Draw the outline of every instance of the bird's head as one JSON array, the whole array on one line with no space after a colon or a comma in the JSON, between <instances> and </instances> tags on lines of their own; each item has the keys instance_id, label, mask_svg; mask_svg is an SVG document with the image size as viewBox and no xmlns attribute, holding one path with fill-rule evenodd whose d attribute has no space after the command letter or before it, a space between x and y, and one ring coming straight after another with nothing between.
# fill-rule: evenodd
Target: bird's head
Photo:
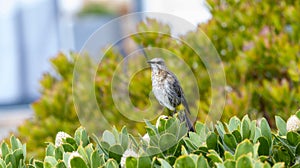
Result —
<instances>
[{"instance_id":1,"label":"bird's head","mask_svg":"<svg viewBox=\"0 0 300 168\"><path fill-rule=\"evenodd\" d=\"M150 64L152 70L153 69L158 69L165 70L166 68L165 61L161 58L154 58L146 62Z\"/></svg>"}]
</instances>

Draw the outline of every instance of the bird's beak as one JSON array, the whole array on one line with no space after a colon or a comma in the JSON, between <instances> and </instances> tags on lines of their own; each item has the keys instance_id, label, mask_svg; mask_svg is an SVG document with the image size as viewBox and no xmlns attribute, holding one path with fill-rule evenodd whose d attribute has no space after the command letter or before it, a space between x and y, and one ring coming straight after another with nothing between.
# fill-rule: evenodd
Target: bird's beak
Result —
<instances>
[{"instance_id":1,"label":"bird's beak","mask_svg":"<svg viewBox=\"0 0 300 168\"><path fill-rule=\"evenodd\" d=\"M151 64L155 62L149 61L146 62L149 64Z\"/></svg>"}]
</instances>

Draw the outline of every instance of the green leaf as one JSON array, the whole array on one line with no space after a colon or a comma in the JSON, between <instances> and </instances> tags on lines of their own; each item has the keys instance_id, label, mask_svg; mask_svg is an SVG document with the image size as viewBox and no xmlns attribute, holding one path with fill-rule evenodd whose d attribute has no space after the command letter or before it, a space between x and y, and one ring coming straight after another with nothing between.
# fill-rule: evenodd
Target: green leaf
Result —
<instances>
[{"instance_id":1,"label":"green leaf","mask_svg":"<svg viewBox=\"0 0 300 168\"><path fill-rule=\"evenodd\" d=\"M299 134L295 132L288 132L287 135L287 140L289 143L290 144L293 146L295 146L299 143L300 137L299 139Z\"/></svg>"},{"instance_id":2,"label":"green leaf","mask_svg":"<svg viewBox=\"0 0 300 168\"><path fill-rule=\"evenodd\" d=\"M93 144L91 143L87 145L87 147L86 145L84 149L87 156L87 160L90 160L91 158L91 156L94 151Z\"/></svg>"},{"instance_id":3,"label":"green leaf","mask_svg":"<svg viewBox=\"0 0 300 168\"><path fill-rule=\"evenodd\" d=\"M272 143L272 135L270 127L266 119L264 117L261 121L261 132L262 136L264 136L267 140L269 144L270 147Z\"/></svg>"},{"instance_id":4,"label":"green leaf","mask_svg":"<svg viewBox=\"0 0 300 168\"><path fill-rule=\"evenodd\" d=\"M51 143L49 143L46 148L46 156L54 156L55 154L55 146Z\"/></svg>"},{"instance_id":5,"label":"green leaf","mask_svg":"<svg viewBox=\"0 0 300 168\"><path fill-rule=\"evenodd\" d=\"M71 152L75 151L75 150L72 145L65 143L63 143L62 146L65 152Z\"/></svg>"},{"instance_id":6,"label":"green leaf","mask_svg":"<svg viewBox=\"0 0 300 168\"><path fill-rule=\"evenodd\" d=\"M197 133L193 132L189 132L189 136L191 141L194 145L198 147L202 145L203 143L201 140L201 138Z\"/></svg>"},{"instance_id":7,"label":"green leaf","mask_svg":"<svg viewBox=\"0 0 300 168\"><path fill-rule=\"evenodd\" d=\"M55 151L54 150L56 160L63 160L63 154L64 150L62 146L60 146L56 148Z\"/></svg>"},{"instance_id":8,"label":"green leaf","mask_svg":"<svg viewBox=\"0 0 300 168\"><path fill-rule=\"evenodd\" d=\"M237 143L235 137L231 134L225 134L224 137L224 141L227 146L232 150L235 150Z\"/></svg>"},{"instance_id":9,"label":"green leaf","mask_svg":"<svg viewBox=\"0 0 300 168\"><path fill-rule=\"evenodd\" d=\"M120 140L121 146L124 148L122 149L127 149L129 140L129 137L127 133L126 134L122 132L120 135ZM123 132L123 129L122 130Z\"/></svg>"},{"instance_id":10,"label":"green leaf","mask_svg":"<svg viewBox=\"0 0 300 168\"><path fill-rule=\"evenodd\" d=\"M208 162L207 161L205 157L201 155L198 157L197 164L197 168L209 168Z\"/></svg>"},{"instance_id":11,"label":"green leaf","mask_svg":"<svg viewBox=\"0 0 300 168\"><path fill-rule=\"evenodd\" d=\"M274 145L272 154L275 161L278 162L285 162L286 165L289 165L291 160L293 159L289 153L286 149L287 148L285 148L281 146Z\"/></svg>"},{"instance_id":12,"label":"green leaf","mask_svg":"<svg viewBox=\"0 0 300 168\"><path fill-rule=\"evenodd\" d=\"M205 130L205 128L204 124L197 121L195 125L195 129L197 134L200 135L201 135L203 127Z\"/></svg>"},{"instance_id":13,"label":"green leaf","mask_svg":"<svg viewBox=\"0 0 300 168\"><path fill-rule=\"evenodd\" d=\"M218 136L213 132L211 132L208 136L206 140L206 144L208 148L208 149L212 149L217 150L218 138Z\"/></svg>"},{"instance_id":14,"label":"green leaf","mask_svg":"<svg viewBox=\"0 0 300 168\"><path fill-rule=\"evenodd\" d=\"M154 156L155 155L163 153L162 152L160 149L160 148L152 146L149 146L146 150L147 154L150 156Z\"/></svg>"},{"instance_id":15,"label":"green leaf","mask_svg":"<svg viewBox=\"0 0 300 168\"><path fill-rule=\"evenodd\" d=\"M235 168L236 166L236 162L233 160L225 160L224 165L226 168Z\"/></svg>"},{"instance_id":16,"label":"green leaf","mask_svg":"<svg viewBox=\"0 0 300 168\"><path fill-rule=\"evenodd\" d=\"M6 168L6 164L4 160L0 157L0 167L2 168Z\"/></svg>"},{"instance_id":17,"label":"green leaf","mask_svg":"<svg viewBox=\"0 0 300 168\"><path fill-rule=\"evenodd\" d=\"M232 136L233 134L236 140L238 144L239 143L242 141L242 137L240 132L237 130L236 130L232 132Z\"/></svg>"},{"instance_id":18,"label":"green leaf","mask_svg":"<svg viewBox=\"0 0 300 168\"><path fill-rule=\"evenodd\" d=\"M234 130L238 130L240 126L241 121L235 116L231 118L228 125L228 129L230 132L231 134Z\"/></svg>"},{"instance_id":19,"label":"green leaf","mask_svg":"<svg viewBox=\"0 0 300 168\"><path fill-rule=\"evenodd\" d=\"M241 129L243 141L245 139L248 139L249 138L251 133L250 130L251 123L249 118L247 114L246 116L243 117L242 122L242 129Z\"/></svg>"},{"instance_id":20,"label":"green leaf","mask_svg":"<svg viewBox=\"0 0 300 168\"><path fill-rule=\"evenodd\" d=\"M105 130L102 137L103 141L107 142L111 147L112 145L116 144L116 140L113 134L114 133L109 132L111 131Z\"/></svg>"},{"instance_id":21,"label":"green leaf","mask_svg":"<svg viewBox=\"0 0 300 168\"><path fill-rule=\"evenodd\" d=\"M11 136L10 140L12 151L16 150L17 149L22 148L22 144L17 140L15 136Z\"/></svg>"},{"instance_id":22,"label":"green leaf","mask_svg":"<svg viewBox=\"0 0 300 168\"><path fill-rule=\"evenodd\" d=\"M9 164L7 164L6 168L14 168L10 162Z\"/></svg>"},{"instance_id":23,"label":"green leaf","mask_svg":"<svg viewBox=\"0 0 300 168\"><path fill-rule=\"evenodd\" d=\"M71 137L66 137L63 141L71 145L71 147L72 145L74 149L77 149L78 147L77 142L75 141L76 140Z\"/></svg>"},{"instance_id":24,"label":"green leaf","mask_svg":"<svg viewBox=\"0 0 300 168\"><path fill-rule=\"evenodd\" d=\"M103 152L107 155L108 155L109 150L110 146L107 142L103 141L101 141L99 146Z\"/></svg>"},{"instance_id":25,"label":"green leaf","mask_svg":"<svg viewBox=\"0 0 300 168\"><path fill-rule=\"evenodd\" d=\"M14 151L13 154L15 158L17 164L17 168L20 164L20 162L24 160L23 149L18 149Z\"/></svg>"},{"instance_id":26,"label":"green leaf","mask_svg":"<svg viewBox=\"0 0 300 168\"><path fill-rule=\"evenodd\" d=\"M222 159L217 152L213 150L209 150L209 154L207 154L207 157L211 159L214 163L222 163Z\"/></svg>"},{"instance_id":27,"label":"green leaf","mask_svg":"<svg viewBox=\"0 0 300 168\"><path fill-rule=\"evenodd\" d=\"M191 140L189 138L185 137L183 140L186 145L188 149L188 150L192 151L197 149L197 146L193 144Z\"/></svg>"},{"instance_id":28,"label":"green leaf","mask_svg":"<svg viewBox=\"0 0 300 168\"><path fill-rule=\"evenodd\" d=\"M88 135L86 131L83 127L79 127L75 132L74 137L75 141L76 141L78 146L81 145L84 147L89 144L89 139Z\"/></svg>"},{"instance_id":29,"label":"green leaf","mask_svg":"<svg viewBox=\"0 0 300 168\"><path fill-rule=\"evenodd\" d=\"M230 160L228 159L234 160L234 157L230 152L226 151L224 152L225 160Z\"/></svg>"},{"instance_id":30,"label":"green leaf","mask_svg":"<svg viewBox=\"0 0 300 168\"><path fill-rule=\"evenodd\" d=\"M58 163L56 159L52 156L46 156L44 160L44 167L48 167L52 168L53 167ZM47 166L48 165L50 166Z\"/></svg>"},{"instance_id":31,"label":"green leaf","mask_svg":"<svg viewBox=\"0 0 300 168\"><path fill-rule=\"evenodd\" d=\"M300 163L296 164L290 167L291 168L300 168L300 164L298 164Z\"/></svg>"},{"instance_id":32,"label":"green leaf","mask_svg":"<svg viewBox=\"0 0 300 168\"><path fill-rule=\"evenodd\" d=\"M174 167L177 168L183 168L181 167L188 168L195 168L196 166L192 158L188 156L180 156L180 158L179 156L175 162Z\"/></svg>"},{"instance_id":33,"label":"green leaf","mask_svg":"<svg viewBox=\"0 0 300 168\"><path fill-rule=\"evenodd\" d=\"M159 158L157 159L161 165L162 168L172 168L172 166L166 161L163 159Z\"/></svg>"},{"instance_id":34,"label":"green leaf","mask_svg":"<svg viewBox=\"0 0 300 168\"><path fill-rule=\"evenodd\" d=\"M97 150L95 150L92 154L91 158L90 162L91 160L91 167L93 168L97 168L101 166L101 161L100 156Z\"/></svg>"},{"instance_id":35,"label":"green leaf","mask_svg":"<svg viewBox=\"0 0 300 168\"><path fill-rule=\"evenodd\" d=\"M130 167L134 168L138 166L137 159L134 157L130 156L126 158L126 164L125 162L126 167L130 168Z\"/></svg>"},{"instance_id":36,"label":"green leaf","mask_svg":"<svg viewBox=\"0 0 300 168\"><path fill-rule=\"evenodd\" d=\"M117 144L114 145L109 148L109 157L114 159L119 163L121 159L122 155L124 152L124 150L121 145Z\"/></svg>"},{"instance_id":37,"label":"green leaf","mask_svg":"<svg viewBox=\"0 0 300 168\"><path fill-rule=\"evenodd\" d=\"M260 128L256 127L255 132L255 136L253 140L254 143L256 143L258 139L258 138L262 136L261 133L261 132Z\"/></svg>"},{"instance_id":38,"label":"green leaf","mask_svg":"<svg viewBox=\"0 0 300 168\"><path fill-rule=\"evenodd\" d=\"M286 122L279 116L275 116L276 126L278 130L280 136L286 136L287 132L286 126Z\"/></svg>"},{"instance_id":39,"label":"green leaf","mask_svg":"<svg viewBox=\"0 0 300 168\"><path fill-rule=\"evenodd\" d=\"M119 137L120 139L119 134L119 133L115 126L113 126L112 132L114 136L116 143L119 143L120 141Z\"/></svg>"},{"instance_id":40,"label":"green leaf","mask_svg":"<svg viewBox=\"0 0 300 168\"><path fill-rule=\"evenodd\" d=\"M258 140L260 144L258 148L258 152L259 156L262 155L268 156L270 154L269 150L270 152L270 146L266 138L264 137L259 137Z\"/></svg>"},{"instance_id":41,"label":"green leaf","mask_svg":"<svg viewBox=\"0 0 300 168\"><path fill-rule=\"evenodd\" d=\"M250 158L248 157L250 156L244 155L242 156L237 160L236 164L236 168L253 168L253 166Z\"/></svg>"},{"instance_id":42,"label":"green leaf","mask_svg":"<svg viewBox=\"0 0 300 168\"><path fill-rule=\"evenodd\" d=\"M173 134L176 138L178 133L179 128L179 124L180 124L178 119L174 118L170 118L170 120L169 118L165 124L166 133L167 132Z\"/></svg>"},{"instance_id":43,"label":"green leaf","mask_svg":"<svg viewBox=\"0 0 300 168\"><path fill-rule=\"evenodd\" d=\"M157 146L158 144L159 139L158 138L158 134L157 136L156 131L149 127L146 127L146 130L150 138L150 145Z\"/></svg>"},{"instance_id":44,"label":"green leaf","mask_svg":"<svg viewBox=\"0 0 300 168\"><path fill-rule=\"evenodd\" d=\"M189 154L187 150L184 146L183 144L181 147L181 155L188 155Z\"/></svg>"},{"instance_id":45,"label":"green leaf","mask_svg":"<svg viewBox=\"0 0 300 168\"><path fill-rule=\"evenodd\" d=\"M14 155L10 153L10 154L7 155L5 159L6 164L8 165L10 162L12 167L17 167L16 159L15 159Z\"/></svg>"},{"instance_id":46,"label":"green leaf","mask_svg":"<svg viewBox=\"0 0 300 168\"><path fill-rule=\"evenodd\" d=\"M161 133L165 131L166 129L166 125L167 119L163 118L159 118L159 120L157 122L157 128L159 133Z\"/></svg>"},{"instance_id":47,"label":"green leaf","mask_svg":"<svg viewBox=\"0 0 300 168\"><path fill-rule=\"evenodd\" d=\"M300 143L298 143L296 147L295 152L296 157L299 157L300 155Z\"/></svg>"},{"instance_id":48,"label":"green leaf","mask_svg":"<svg viewBox=\"0 0 300 168\"><path fill-rule=\"evenodd\" d=\"M55 167L56 168L68 168L66 166L62 160L59 160Z\"/></svg>"},{"instance_id":49,"label":"green leaf","mask_svg":"<svg viewBox=\"0 0 300 168\"><path fill-rule=\"evenodd\" d=\"M177 144L177 140L175 139L177 139L173 134L169 133L166 133L162 135L159 140L159 146L162 151L164 151L168 149L169 149Z\"/></svg>"},{"instance_id":50,"label":"green leaf","mask_svg":"<svg viewBox=\"0 0 300 168\"><path fill-rule=\"evenodd\" d=\"M276 163L271 167L274 168L284 168L285 166L286 165L282 162L278 163Z\"/></svg>"},{"instance_id":51,"label":"green leaf","mask_svg":"<svg viewBox=\"0 0 300 168\"><path fill-rule=\"evenodd\" d=\"M220 121L217 121L216 128L217 131L220 137L223 138L225 133L226 133L226 132L223 125Z\"/></svg>"},{"instance_id":52,"label":"green leaf","mask_svg":"<svg viewBox=\"0 0 300 168\"><path fill-rule=\"evenodd\" d=\"M236 160L241 156L245 154L252 153L253 156L253 146L249 140L247 139L245 140L239 144L238 144L235 155L235 160Z\"/></svg>"},{"instance_id":53,"label":"green leaf","mask_svg":"<svg viewBox=\"0 0 300 168\"><path fill-rule=\"evenodd\" d=\"M8 143L3 142L1 145L1 153L2 151L1 155L2 153L2 158L6 158L7 155L11 152L7 144Z\"/></svg>"},{"instance_id":54,"label":"green leaf","mask_svg":"<svg viewBox=\"0 0 300 168\"><path fill-rule=\"evenodd\" d=\"M109 160L105 163L105 167L108 168L119 168L119 166L117 162L113 159L107 159Z\"/></svg>"},{"instance_id":55,"label":"green leaf","mask_svg":"<svg viewBox=\"0 0 300 168\"><path fill-rule=\"evenodd\" d=\"M146 129L147 127L154 131L154 135L159 134L159 133L156 127L151 124L148 120L145 121L146 125ZM148 131L146 132L150 135Z\"/></svg>"},{"instance_id":56,"label":"green leaf","mask_svg":"<svg viewBox=\"0 0 300 168\"><path fill-rule=\"evenodd\" d=\"M26 165L29 167L27 168L35 168L35 166L31 164ZM0 168L7 168L5 167L1 167L1 166L0 164Z\"/></svg>"},{"instance_id":57,"label":"green leaf","mask_svg":"<svg viewBox=\"0 0 300 168\"><path fill-rule=\"evenodd\" d=\"M42 162L38 160L34 160L34 166L37 168L43 168L44 166L43 167L43 162Z\"/></svg>"},{"instance_id":58,"label":"green leaf","mask_svg":"<svg viewBox=\"0 0 300 168\"><path fill-rule=\"evenodd\" d=\"M81 157L76 156L72 158L71 157L70 163L71 167L74 168L88 168L87 164L85 162Z\"/></svg>"},{"instance_id":59,"label":"green leaf","mask_svg":"<svg viewBox=\"0 0 300 168\"><path fill-rule=\"evenodd\" d=\"M77 150L77 151L81 157L85 160L89 160L88 156L83 147L84 146L79 146ZM86 163L87 165L90 163Z\"/></svg>"},{"instance_id":60,"label":"green leaf","mask_svg":"<svg viewBox=\"0 0 300 168\"><path fill-rule=\"evenodd\" d=\"M185 123L184 122L179 125L179 129L177 139L181 139L183 137L188 133L188 129Z\"/></svg>"},{"instance_id":61,"label":"green leaf","mask_svg":"<svg viewBox=\"0 0 300 168\"><path fill-rule=\"evenodd\" d=\"M142 156L138 158L138 167L142 168L145 167L151 167L151 161L150 157L146 156Z\"/></svg>"},{"instance_id":62,"label":"green leaf","mask_svg":"<svg viewBox=\"0 0 300 168\"><path fill-rule=\"evenodd\" d=\"M251 121L250 130L250 135L249 139L252 140L256 139L255 138L256 132L256 122L257 124L256 120L252 120L254 121Z\"/></svg>"}]
</instances>

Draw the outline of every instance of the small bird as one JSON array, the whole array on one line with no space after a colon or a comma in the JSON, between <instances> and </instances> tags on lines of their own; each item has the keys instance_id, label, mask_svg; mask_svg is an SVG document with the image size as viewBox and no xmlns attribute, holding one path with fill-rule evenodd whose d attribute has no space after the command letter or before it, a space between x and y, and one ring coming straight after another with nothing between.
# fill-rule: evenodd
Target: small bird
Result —
<instances>
[{"instance_id":1,"label":"small bird","mask_svg":"<svg viewBox=\"0 0 300 168\"><path fill-rule=\"evenodd\" d=\"M183 91L177 78L172 72L168 70L167 66L165 65L165 61L161 58L154 58L149 61L147 61L150 65L151 69L152 91L157 99L161 105L176 113L176 107L182 104L184 107L184 119L186 122L187 126L189 130L194 132L194 129L192 123L187 115L191 113L190 112L186 99L185 99Z\"/></svg>"}]
</instances>

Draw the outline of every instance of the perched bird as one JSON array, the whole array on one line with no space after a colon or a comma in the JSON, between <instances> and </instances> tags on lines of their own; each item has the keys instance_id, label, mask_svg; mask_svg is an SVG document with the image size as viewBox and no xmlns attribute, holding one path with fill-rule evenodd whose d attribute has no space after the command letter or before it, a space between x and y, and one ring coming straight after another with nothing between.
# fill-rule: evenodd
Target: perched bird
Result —
<instances>
[{"instance_id":1,"label":"perched bird","mask_svg":"<svg viewBox=\"0 0 300 168\"><path fill-rule=\"evenodd\" d=\"M190 112L186 99L185 99L183 91L177 78L172 72L168 70L167 66L165 65L165 61L161 58L154 58L149 61L147 61L150 65L151 69L152 91L159 102L162 105L175 113L176 113L176 107L182 104L184 107L184 119L190 131L194 131L193 125L192 124L188 116Z\"/></svg>"}]
</instances>

